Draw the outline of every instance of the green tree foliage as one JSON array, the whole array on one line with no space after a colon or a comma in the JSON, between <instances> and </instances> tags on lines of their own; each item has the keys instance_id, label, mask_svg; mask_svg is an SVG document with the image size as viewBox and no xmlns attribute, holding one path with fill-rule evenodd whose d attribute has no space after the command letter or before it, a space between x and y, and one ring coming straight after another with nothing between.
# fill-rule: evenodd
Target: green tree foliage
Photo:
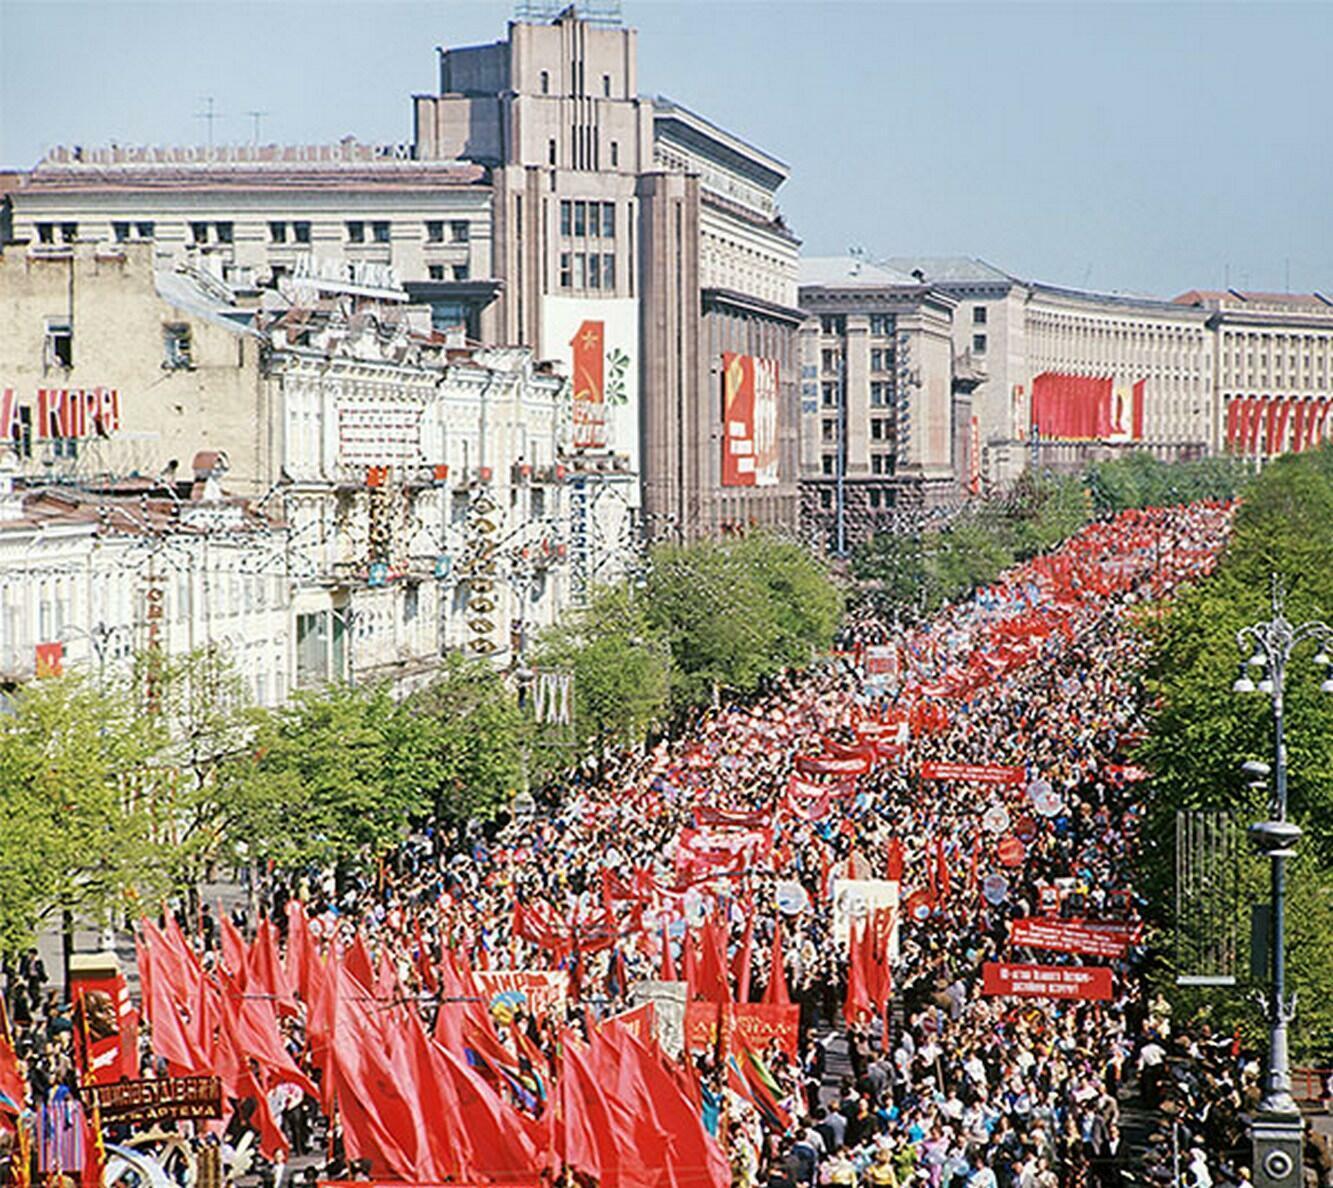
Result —
<instances>
[{"instance_id":1,"label":"green tree foliage","mask_svg":"<svg viewBox=\"0 0 1333 1188\"><path fill-rule=\"evenodd\" d=\"M385 688L335 685L319 691L298 691L287 705L268 713L257 727L252 756L229 766L221 787L239 857L275 859L280 865L350 858L382 850L405 835L410 819L424 814L430 805L419 778L403 778L406 759L395 751L411 728Z\"/></svg>"},{"instance_id":2,"label":"green tree foliage","mask_svg":"<svg viewBox=\"0 0 1333 1188\"><path fill-rule=\"evenodd\" d=\"M855 551L852 560L852 575L861 582L883 614L922 615L995 580L1002 571L1017 561L1053 548L1088 522L1091 507L1084 484L1074 476L1034 475L1027 471L1006 495L968 509L939 527L920 534L878 536Z\"/></svg>"},{"instance_id":3,"label":"green tree foliage","mask_svg":"<svg viewBox=\"0 0 1333 1188\"><path fill-rule=\"evenodd\" d=\"M1150 692L1161 700L1142 758L1154 773L1146 823L1143 880L1151 903L1161 906L1161 924L1171 928L1174 897L1174 818L1178 809L1232 808L1242 825L1266 816L1265 804L1245 787L1239 768L1248 758L1273 762L1271 702L1263 694L1231 694L1239 660L1235 635L1240 627L1271 618L1270 574L1281 576L1290 621L1333 620L1333 448L1273 462L1251 486L1237 513L1233 536L1214 575L1177 598L1162 625L1149 675ZM1327 1056L1333 1041L1333 853L1333 696L1319 692L1319 682L1330 671L1313 666L1314 647L1308 644L1294 657L1287 681L1286 710L1290 812L1306 832L1290 869L1289 969L1301 1003L1292 1038L1297 1057ZM1239 1020L1257 1034L1260 1019L1247 993L1211 991L1209 996L1171 989L1183 1010L1206 1009L1225 1026ZM1246 858L1243 875L1246 894L1236 926L1243 943L1248 936L1248 902L1266 899L1267 863Z\"/></svg>"},{"instance_id":4,"label":"green tree foliage","mask_svg":"<svg viewBox=\"0 0 1333 1188\"><path fill-rule=\"evenodd\" d=\"M632 747L641 744L649 730L666 715L671 675L671 654L664 635L650 622L644 597L628 584L596 590L588 606L574 610L540 638L533 660L538 667L571 672L574 692L573 737L578 752L600 751L609 745Z\"/></svg>"},{"instance_id":5,"label":"green tree foliage","mask_svg":"<svg viewBox=\"0 0 1333 1188\"><path fill-rule=\"evenodd\" d=\"M523 780L523 758L527 728L515 697L498 673L482 662L450 654L430 685L406 698L397 712L390 766L393 779L414 789L441 819L460 822L474 816L489 817L504 806Z\"/></svg>"},{"instance_id":6,"label":"green tree foliage","mask_svg":"<svg viewBox=\"0 0 1333 1188\"><path fill-rule=\"evenodd\" d=\"M1128 509L1155 506L1167 506L1201 500L1222 500L1234 498L1243 490L1251 475L1244 461L1230 455L1215 455L1191 462L1169 463L1143 452L1135 452L1124 457L1091 465L1084 476L1097 515L1111 515Z\"/></svg>"},{"instance_id":7,"label":"green tree foliage","mask_svg":"<svg viewBox=\"0 0 1333 1188\"><path fill-rule=\"evenodd\" d=\"M152 893L162 874L162 851L153 826L162 789L159 774L148 765L158 742L153 722L138 712L127 687L72 675L31 682L14 696L10 713L0 718L0 951L11 952L30 942L38 926L55 912L106 923L137 892Z\"/></svg>"},{"instance_id":8,"label":"green tree foliage","mask_svg":"<svg viewBox=\"0 0 1333 1188\"><path fill-rule=\"evenodd\" d=\"M753 691L763 679L787 667L806 663L818 648L828 646L841 615L842 593L831 581L823 565L811 552L761 533L734 541L660 546L653 550L646 588L649 620L669 643L674 669L673 692L679 705L704 704L719 686L744 693Z\"/></svg>"}]
</instances>

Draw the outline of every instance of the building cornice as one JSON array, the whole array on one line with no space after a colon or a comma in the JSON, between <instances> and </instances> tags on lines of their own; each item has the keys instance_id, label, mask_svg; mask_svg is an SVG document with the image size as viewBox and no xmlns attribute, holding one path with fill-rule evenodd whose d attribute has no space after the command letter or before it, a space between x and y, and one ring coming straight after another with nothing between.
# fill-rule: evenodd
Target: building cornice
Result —
<instances>
[{"instance_id":1,"label":"building cornice","mask_svg":"<svg viewBox=\"0 0 1333 1188\"><path fill-rule=\"evenodd\" d=\"M705 312L714 307L725 307L741 312L756 314L769 319L798 326L808 317L804 311L780 305L755 296L724 288L706 287L701 290L702 305Z\"/></svg>"}]
</instances>

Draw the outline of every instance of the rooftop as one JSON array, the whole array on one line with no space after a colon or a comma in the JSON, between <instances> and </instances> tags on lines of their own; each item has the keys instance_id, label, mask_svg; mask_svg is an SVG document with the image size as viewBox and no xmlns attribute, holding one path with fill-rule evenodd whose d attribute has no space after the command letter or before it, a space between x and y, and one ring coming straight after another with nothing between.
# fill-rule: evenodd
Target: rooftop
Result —
<instances>
[{"instance_id":1,"label":"rooftop","mask_svg":"<svg viewBox=\"0 0 1333 1188\"><path fill-rule=\"evenodd\" d=\"M878 288L901 285L918 286L920 282L907 273L879 263L849 255L826 257L802 257L799 263L798 285L844 288Z\"/></svg>"},{"instance_id":2,"label":"rooftop","mask_svg":"<svg viewBox=\"0 0 1333 1188\"><path fill-rule=\"evenodd\" d=\"M1229 289L1225 290L1191 290L1174 298L1174 303L1184 305L1215 309L1249 309L1314 310L1322 312L1333 310L1333 298L1317 291L1309 294L1275 293Z\"/></svg>"},{"instance_id":3,"label":"rooftop","mask_svg":"<svg viewBox=\"0 0 1333 1188\"><path fill-rule=\"evenodd\" d=\"M923 273L926 281L934 284L957 283L995 283L1014 282L1017 278L979 258L963 256L942 256L938 257L891 257L878 262L909 276L918 271Z\"/></svg>"},{"instance_id":4,"label":"rooftop","mask_svg":"<svg viewBox=\"0 0 1333 1188\"><path fill-rule=\"evenodd\" d=\"M718 160L725 165L751 178L775 191L790 175L790 167L784 162L671 99L660 95L652 99L655 128L660 126L686 147Z\"/></svg>"}]
</instances>

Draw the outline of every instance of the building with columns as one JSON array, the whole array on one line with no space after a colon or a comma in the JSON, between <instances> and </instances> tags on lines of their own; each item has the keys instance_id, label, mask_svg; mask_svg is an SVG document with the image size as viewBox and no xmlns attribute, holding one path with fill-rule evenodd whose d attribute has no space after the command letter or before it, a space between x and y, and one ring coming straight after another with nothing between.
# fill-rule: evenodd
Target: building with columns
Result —
<instances>
[{"instance_id":1,"label":"building with columns","mask_svg":"<svg viewBox=\"0 0 1333 1188\"><path fill-rule=\"evenodd\" d=\"M1207 309L1177 301L1088 291L1022 280L977 259L896 257L885 263L950 295L958 302L953 329L955 356L980 377L973 399L982 477L992 487L1005 487L1029 464L1071 469L1124 450L1145 450L1167 459L1195 457L1223 447L1221 407L1216 382L1217 335Z\"/></svg>"}]
</instances>

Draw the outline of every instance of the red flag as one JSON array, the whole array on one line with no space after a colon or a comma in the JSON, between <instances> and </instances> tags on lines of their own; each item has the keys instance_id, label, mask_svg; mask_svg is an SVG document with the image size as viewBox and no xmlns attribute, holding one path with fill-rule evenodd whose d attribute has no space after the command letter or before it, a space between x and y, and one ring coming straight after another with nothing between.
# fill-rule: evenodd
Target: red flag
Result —
<instances>
[{"instance_id":1,"label":"red flag","mask_svg":"<svg viewBox=\"0 0 1333 1188\"><path fill-rule=\"evenodd\" d=\"M664 923L662 927L662 947L661 978L665 981L679 981L667 925Z\"/></svg>"},{"instance_id":2,"label":"red flag","mask_svg":"<svg viewBox=\"0 0 1333 1188\"><path fill-rule=\"evenodd\" d=\"M698 987L694 997L721 1004L732 1002L725 957L725 928L710 918L704 924L701 930L700 959L698 965Z\"/></svg>"},{"instance_id":3,"label":"red flag","mask_svg":"<svg viewBox=\"0 0 1333 1188\"><path fill-rule=\"evenodd\" d=\"M887 845L886 878L890 881L901 883L903 875L903 850L901 842L896 836L892 836Z\"/></svg>"},{"instance_id":4,"label":"red flag","mask_svg":"<svg viewBox=\"0 0 1333 1188\"><path fill-rule=\"evenodd\" d=\"M0 1115L16 1118L21 1114L24 1108L26 1088L11 1040L8 1020L3 999L0 999Z\"/></svg>"},{"instance_id":5,"label":"red flag","mask_svg":"<svg viewBox=\"0 0 1333 1188\"><path fill-rule=\"evenodd\" d=\"M935 844L935 860L937 873L935 882L938 890L938 899L942 901L948 898L951 890L951 880L949 868L945 857L943 839L937 838Z\"/></svg>"},{"instance_id":6,"label":"red flag","mask_svg":"<svg viewBox=\"0 0 1333 1188\"><path fill-rule=\"evenodd\" d=\"M786 981L782 939L782 931L781 918L775 920L775 927L771 952L769 977L761 1001L768 1005L790 1005L790 1000Z\"/></svg>"},{"instance_id":7,"label":"red flag","mask_svg":"<svg viewBox=\"0 0 1333 1188\"><path fill-rule=\"evenodd\" d=\"M291 1015L297 1013L293 986L278 956L275 927L266 916L260 923L248 958L246 985L249 992L271 995L278 1012Z\"/></svg>"},{"instance_id":8,"label":"red flag","mask_svg":"<svg viewBox=\"0 0 1333 1188\"><path fill-rule=\"evenodd\" d=\"M736 1002L747 1004L750 1000L750 988L752 965L753 934L754 914L751 910L747 915L743 939L733 963L733 973L736 985Z\"/></svg>"},{"instance_id":9,"label":"red flag","mask_svg":"<svg viewBox=\"0 0 1333 1188\"><path fill-rule=\"evenodd\" d=\"M343 965L347 972L360 983L364 990L371 990L375 984L375 976L371 958L360 932L358 931L344 958Z\"/></svg>"},{"instance_id":10,"label":"red flag","mask_svg":"<svg viewBox=\"0 0 1333 1188\"><path fill-rule=\"evenodd\" d=\"M864 943L864 928L858 929L854 924L849 933L849 952L847 986L844 1008L844 1018L849 1026L855 1023L863 1013L871 1009L871 1002L868 988L866 984L862 951Z\"/></svg>"},{"instance_id":11,"label":"red flag","mask_svg":"<svg viewBox=\"0 0 1333 1188\"><path fill-rule=\"evenodd\" d=\"M236 982L239 988L243 990L246 984L246 957L247 947L242 935L223 910L219 901L218 908L223 966Z\"/></svg>"}]
</instances>

